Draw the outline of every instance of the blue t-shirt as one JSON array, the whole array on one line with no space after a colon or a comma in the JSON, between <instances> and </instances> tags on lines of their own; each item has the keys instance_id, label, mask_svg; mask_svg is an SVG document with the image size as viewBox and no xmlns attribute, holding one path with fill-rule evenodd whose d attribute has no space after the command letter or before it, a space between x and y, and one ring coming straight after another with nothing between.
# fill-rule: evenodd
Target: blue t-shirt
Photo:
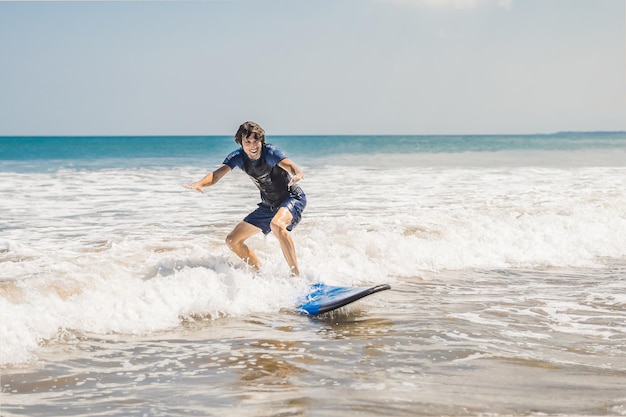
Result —
<instances>
[{"instance_id":1,"label":"blue t-shirt","mask_svg":"<svg viewBox=\"0 0 626 417\"><path fill-rule=\"evenodd\" d=\"M255 160L250 159L242 148L240 148L230 153L225 159L223 163L233 169L237 167L241 169L248 174L260 191L262 202L267 205L273 207L277 207L285 200L290 197L292 192L299 193L303 193L296 184L289 188L290 175L278 165L286 156L282 151L275 146L270 144L265 144L262 149L261 156Z\"/></svg>"}]
</instances>

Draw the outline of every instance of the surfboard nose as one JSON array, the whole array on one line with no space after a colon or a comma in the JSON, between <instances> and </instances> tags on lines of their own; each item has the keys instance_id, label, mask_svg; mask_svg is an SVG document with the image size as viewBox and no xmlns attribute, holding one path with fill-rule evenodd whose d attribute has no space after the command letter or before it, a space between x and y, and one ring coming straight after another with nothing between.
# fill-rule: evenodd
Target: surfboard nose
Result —
<instances>
[{"instance_id":1,"label":"surfboard nose","mask_svg":"<svg viewBox=\"0 0 626 417\"><path fill-rule=\"evenodd\" d=\"M312 285L309 293L297 301L296 306L297 310L304 314L315 315L326 313L347 305L369 295L382 291L391 289L390 284L383 284L367 287L331 286L321 283L317 283Z\"/></svg>"}]
</instances>

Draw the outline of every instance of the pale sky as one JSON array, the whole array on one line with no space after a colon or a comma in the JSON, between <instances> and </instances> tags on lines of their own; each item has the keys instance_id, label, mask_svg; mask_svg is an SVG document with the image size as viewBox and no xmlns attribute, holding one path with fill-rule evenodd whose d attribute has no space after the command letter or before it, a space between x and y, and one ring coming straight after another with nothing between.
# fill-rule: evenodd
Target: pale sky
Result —
<instances>
[{"instance_id":1,"label":"pale sky","mask_svg":"<svg viewBox=\"0 0 626 417\"><path fill-rule=\"evenodd\" d=\"M312 134L456 134L552 133L557 131L626 130L625 0L235 0L195 1L0 1L0 135L231 135L246 119L260 123L269 135Z\"/></svg>"}]
</instances>

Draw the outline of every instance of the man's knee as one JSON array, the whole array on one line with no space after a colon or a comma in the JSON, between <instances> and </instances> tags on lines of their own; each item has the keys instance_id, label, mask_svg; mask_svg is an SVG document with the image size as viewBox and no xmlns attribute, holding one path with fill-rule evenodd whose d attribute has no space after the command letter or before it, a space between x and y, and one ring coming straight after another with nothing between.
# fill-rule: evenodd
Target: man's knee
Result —
<instances>
[{"instance_id":1,"label":"man's knee","mask_svg":"<svg viewBox=\"0 0 626 417\"><path fill-rule=\"evenodd\" d=\"M275 234L283 234L287 232L287 228L292 223L293 217L291 213L286 209L288 208L282 207L278 212L273 218L270 223L270 227L271 231Z\"/></svg>"},{"instance_id":2,"label":"man's knee","mask_svg":"<svg viewBox=\"0 0 626 417\"><path fill-rule=\"evenodd\" d=\"M232 249L232 248L239 243L235 241L235 236L232 231L231 233L228 234L225 240L226 245L230 248Z\"/></svg>"},{"instance_id":3,"label":"man's knee","mask_svg":"<svg viewBox=\"0 0 626 417\"><path fill-rule=\"evenodd\" d=\"M273 233L276 234L280 234L285 232L287 228L287 226L284 222L284 221L277 219L273 219L270 224L270 228Z\"/></svg>"}]
</instances>

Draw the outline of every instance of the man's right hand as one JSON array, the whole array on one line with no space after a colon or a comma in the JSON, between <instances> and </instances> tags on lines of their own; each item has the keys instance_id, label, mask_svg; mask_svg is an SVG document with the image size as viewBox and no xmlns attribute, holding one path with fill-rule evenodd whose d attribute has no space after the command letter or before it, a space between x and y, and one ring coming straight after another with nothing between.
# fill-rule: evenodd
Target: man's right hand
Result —
<instances>
[{"instance_id":1,"label":"man's right hand","mask_svg":"<svg viewBox=\"0 0 626 417\"><path fill-rule=\"evenodd\" d=\"M204 192L202 187L200 184L200 182L195 182L195 183L184 185L182 186L186 188L195 190L202 193Z\"/></svg>"}]
</instances>

